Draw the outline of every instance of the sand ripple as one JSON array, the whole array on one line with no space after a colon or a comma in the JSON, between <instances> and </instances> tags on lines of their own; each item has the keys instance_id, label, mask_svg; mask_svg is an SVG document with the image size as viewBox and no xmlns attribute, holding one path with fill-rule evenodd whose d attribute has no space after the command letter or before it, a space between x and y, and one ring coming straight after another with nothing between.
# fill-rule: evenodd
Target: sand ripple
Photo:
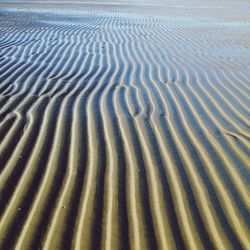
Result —
<instances>
[{"instance_id":1,"label":"sand ripple","mask_svg":"<svg viewBox=\"0 0 250 250\"><path fill-rule=\"evenodd\" d=\"M246 37L250 38L249 23L239 19L236 26L211 15L209 20L204 20L197 12L183 11L180 6L166 6L160 1L163 7L97 4L36 4L0 4L0 223L0 249L129 249L249 249L250 204L249 197L250 166L249 161L250 133L250 52Z\"/></svg>"}]
</instances>

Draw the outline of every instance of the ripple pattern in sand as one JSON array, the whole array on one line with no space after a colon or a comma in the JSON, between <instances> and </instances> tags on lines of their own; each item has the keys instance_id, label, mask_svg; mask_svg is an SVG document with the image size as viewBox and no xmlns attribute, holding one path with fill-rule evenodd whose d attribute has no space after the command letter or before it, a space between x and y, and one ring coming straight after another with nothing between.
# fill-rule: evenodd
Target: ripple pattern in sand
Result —
<instances>
[{"instance_id":1,"label":"ripple pattern in sand","mask_svg":"<svg viewBox=\"0 0 250 250\"><path fill-rule=\"evenodd\" d=\"M249 152L250 142L250 81L249 66L250 51L241 44L241 37L236 28L218 23L200 22L187 16L158 16L154 11L144 16L139 8L83 4L80 9L61 7L55 4L36 8L30 4L21 4L15 9L12 4L9 8L5 6L0 9L0 249L108 249L249 249L250 207L248 190L250 178Z\"/></svg>"}]
</instances>

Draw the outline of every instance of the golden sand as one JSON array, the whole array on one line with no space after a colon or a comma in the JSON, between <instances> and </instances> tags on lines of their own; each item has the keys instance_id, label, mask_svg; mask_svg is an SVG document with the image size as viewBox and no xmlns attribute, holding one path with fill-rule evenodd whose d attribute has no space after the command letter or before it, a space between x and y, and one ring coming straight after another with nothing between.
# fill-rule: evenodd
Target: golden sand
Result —
<instances>
[{"instance_id":1,"label":"golden sand","mask_svg":"<svg viewBox=\"0 0 250 250\"><path fill-rule=\"evenodd\" d=\"M189 4L183 0L173 1L145 1L117 1L111 4L104 2L36 2L0 2L0 249L170 249L219 249L250 249L249 183L250 179L250 45L250 4L245 0L212 2L194 0Z\"/></svg>"}]
</instances>

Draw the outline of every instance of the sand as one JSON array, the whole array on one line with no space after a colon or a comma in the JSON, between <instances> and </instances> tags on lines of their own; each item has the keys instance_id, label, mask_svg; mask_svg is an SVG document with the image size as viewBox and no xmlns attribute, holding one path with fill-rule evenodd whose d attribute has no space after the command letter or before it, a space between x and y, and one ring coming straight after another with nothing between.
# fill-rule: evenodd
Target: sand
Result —
<instances>
[{"instance_id":1,"label":"sand","mask_svg":"<svg viewBox=\"0 0 250 250\"><path fill-rule=\"evenodd\" d=\"M189 249L238 249L250 249L249 183L250 175L250 2L241 0L201 1L145 1L80 1L76 2L36 1L0 1L0 249Z\"/></svg>"}]
</instances>

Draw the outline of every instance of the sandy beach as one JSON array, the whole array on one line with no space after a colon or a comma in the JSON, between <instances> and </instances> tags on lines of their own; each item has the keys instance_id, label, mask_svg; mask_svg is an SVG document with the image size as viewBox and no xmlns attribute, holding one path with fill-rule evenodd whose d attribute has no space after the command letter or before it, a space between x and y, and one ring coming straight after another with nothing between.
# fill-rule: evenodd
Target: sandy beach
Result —
<instances>
[{"instance_id":1,"label":"sandy beach","mask_svg":"<svg viewBox=\"0 0 250 250\"><path fill-rule=\"evenodd\" d=\"M211 250L250 249L250 200L249 196L250 168L250 2L242 0L230 0L124 1L0 1L0 250L13 249L31 250L42 249L113 249Z\"/></svg>"}]
</instances>

